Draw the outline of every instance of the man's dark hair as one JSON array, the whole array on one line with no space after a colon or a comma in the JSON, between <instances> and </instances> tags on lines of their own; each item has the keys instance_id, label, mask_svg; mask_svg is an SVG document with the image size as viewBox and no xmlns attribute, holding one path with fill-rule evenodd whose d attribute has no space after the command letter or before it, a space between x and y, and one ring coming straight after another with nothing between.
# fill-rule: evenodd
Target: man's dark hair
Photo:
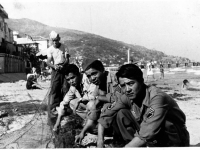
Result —
<instances>
[{"instance_id":1,"label":"man's dark hair","mask_svg":"<svg viewBox=\"0 0 200 150\"><path fill-rule=\"evenodd\" d=\"M119 82L119 77L124 78L126 78L136 80L140 82L144 82L143 76L143 72L141 70L137 65L133 64L124 64L126 65L122 65L119 69L117 73L116 72L117 79Z\"/></svg>"},{"instance_id":2,"label":"man's dark hair","mask_svg":"<svg viewBox=\"0 0 200 150\"><path fill-rule=\"evenodd\" d=\"M97 60L94 61L89 65L87 67L85 70L85 71L90 69L91 68L95 69L99 71L104 72L105 70L105 69L101 61Z\"/></svg>"},{"instance_id":3,"label":"man's dark hair","mask_svg":"<svg viewBox=\"0 0 200 150\"><path fill-rule=\"evenodd\" d=\"M190 82L186 79L183 80L184 85L185 85Z\"/></svg>"},{"instance_id":4,"label":"man's dark hair","mask_svg":"<svg viewBox=\"0 0 200 150\"><path fill-rule=\"evenodd\" d=\"M77 66L74 64L69 64L66 69L65 71L65 75L69 75L67 74L72 73L76 75L79 75L80 73L78 66Z\"/></svg>"}]
</instances>

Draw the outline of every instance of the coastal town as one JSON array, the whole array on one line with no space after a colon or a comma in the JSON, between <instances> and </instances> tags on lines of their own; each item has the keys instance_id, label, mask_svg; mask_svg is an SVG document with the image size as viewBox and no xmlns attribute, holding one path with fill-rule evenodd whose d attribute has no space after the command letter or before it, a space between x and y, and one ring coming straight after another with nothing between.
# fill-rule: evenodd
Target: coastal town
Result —
<instances>
[{"instance_id":1,"label":"coastal town","mask_svg":"<svg viewBox=\"0 0 200 150\"><path fill-rule=\"evenodd\" d=\"M106 47L106 42L94 42L94 37L78 40L73 37L64 37L67 30L54 28L47 29L48 35L45 33L31 35L30 32L27 33L19 31L13 29L13 20L9 19L9 15L0 3L0 148L5 149L54 148L107 148L130 147L140 147L131 145L133 141L126 139L127 133L121 130L128 128L121 125L119 132L121 132L122 139L115 135L117 133L112 127L109 133L106 132L107 126L112 126L117 119L110 121L116 113L112 117L108 116L117 110L119 106L122 107L117 112L121 109L130 109L122 97L126 95L128 101L133 97L128 97L126 89L122 87L130 75L126 71L125 75L120 72L130 68L135 69L130 79L144 87L150 87L157 88L167 95L169 99L176 103L170 110L175 108L177 112L171 115L179 117L174 120L184 120L183 126L176 132L187 133L184 135L180 135L180 142L171 144L173 140L160 145L159 140L148 142L148 138L139 146L146 147L161 147L196 147L200 147L200 135L198 127L200 124L199 110L200 100L200 84L199 80L200 70L200 62L185 57L175 56L169 56L159 52L151 50L140 56L138 50L134 50L135 47L122 43L115 44L120 46L119 54L114 52L115 48L109 46L111 53L105 56L98 51L98 47ZM140 130L134 130L133 139L140 135L145 128L143 124L155 117L157 108L153 105L148 107L150 110L142 120L138 121ZM60 48L64 45L62 52L56 52L62 55L58 57L52 51ZM102 77L94 77L96 80L91 79L96 70ZM105 128L105 134L102 143L100 131ZM103 79L105 72L111 73L110 78ZM153 126L152 129L160 123L153 125L150 122L148 127ZM131 106L132 113L135 113L134 107ZM72 89L79 92L79 96L76 92L72 93ZM146 51L143 47L139 47L141 51ZM149 132L146 128L144 136ZM105 91L102 85L107 86ZM90 45L94 50L93 52L89 47ZM82 85L76 86L80 81ZM160 125L160 130L165 127ZM73 30L76 34L78 37L78 32ZM113 40L107 40L112 44ZM106 98L110 96L109 102ZM137 119L138 115L132 117ZM96 128L90 130L94 125ZM92 45L92 40L96 45ZM120 100L125 105L121 105ZM80 42L82 45L77 46ZM78 98L78 102L74 101ZM107 100L104 105L105 98ZM127 84L126 87L131 86Z\"/></svg>"}]
</instances>

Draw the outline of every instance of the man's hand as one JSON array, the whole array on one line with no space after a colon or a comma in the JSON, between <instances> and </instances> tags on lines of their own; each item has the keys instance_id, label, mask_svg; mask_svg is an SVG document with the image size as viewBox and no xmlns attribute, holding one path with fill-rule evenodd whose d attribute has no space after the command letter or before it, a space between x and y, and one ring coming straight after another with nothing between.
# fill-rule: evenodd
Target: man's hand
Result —
<instances>
[{"instance_id":1,"label":"man's hand","mask_svg":"<svg viewBox=\"0 0 200 150\"><path fill-rule=\"evenodd\" d=\"M54 69L57 70L59 70L59 65L54 65Z\"/></svg>"},{"instance_id":2,"label":"man's hand","mask_svg":"<svg viewBox=\"0 0 200 150\"><path fill-rule=\"evenodd\" d=\"M80 144L81 144L83 137L84 139L84 135L81 131L81 133L75 137L75 143Z\"/></svg>"},{"instance_id":3,"label":"man's hand","mask_svg":"<svg viewBox=\"0 0 200 150\"><path fill-rule=\"evenodd\" d=\"M73 113L76 114L76 111L79 105L82 100L81 98L80 101L79 99L76 103L75 101Z\"/></svg>"},{"instance_id":4,"label":"man's hand","mask_svg":"<svg viewBox=\"0 0 200 150\"><path fill-rule=\"evenodd\" d=\"M64 108L58 107L56 107L56 109L59 115L63 116L65 112Z\"/></svg>"},{"instance_id":5,"label":"man's hand","mask_svg":"<svg viewBox=\"0 0 200 150\"><path fill-rule=\"evenodd\" d=\"M61 65L54 65L54 69L56 70L60 70L64 67Z\"/></svg>"}]
</instances>

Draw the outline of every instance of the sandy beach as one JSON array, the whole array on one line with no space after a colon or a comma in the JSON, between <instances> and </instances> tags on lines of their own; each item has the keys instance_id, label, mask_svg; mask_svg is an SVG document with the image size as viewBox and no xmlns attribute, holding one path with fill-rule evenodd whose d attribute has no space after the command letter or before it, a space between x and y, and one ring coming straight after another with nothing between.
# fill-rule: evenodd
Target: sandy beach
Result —
<instances>
[{"instance_id":1,"label":"sandy beach","mask_svg":"<svg viewBox=\"0 0 200 150\"><path fill-rule=\"evenodd\" d=\"M7 78L6 82L1 82L0 85L0 119L0 141L2 141L9 137L8 136L22 128L32 121L38 109L45 97L48 91L50 85L50 81L44 82L40 82L43 88L42 90L26 90L26 83L25 79L21 79L19 74L19 79L15 81L12 81ZM186 115L186 125L190 134L190 142L191 146L200 146L200 132L199 128L200 124L200 113L199 109L200 105L200 89L182 90L181 87L182 82L184 79L200 81L199 73L199 69L190 68L186 69L182 68L177 68L175 69L165 70L165 79L159 79L160 73L155 71L155 76L158 81L154 81L151 76L147 84L153 84L172 96L177 102L180 107ZM0 148L38 148L37 145L29 142L29 144L19 145L18 142L21 139L18 137L12 137L15 142L9 141L5 143L4 142L0 142ZM42 115L40 111L40 118L43 118L43 129L46 124L46 111L42 111ZM47 130L42 133L44 134L50 134L48 130ZM146 73L144 70L144 77L146 81ZM27 136L27 137L30 135L24 134L20 137ZM43 144L48 141L43 140ZM43 135L38 134L39 138ZM0 75L0 80L2 81L1 77Z\"/></svg>"},{"instance_id":2,"label":"sandy beach","mask_svg":"<svg viewBox=\"0 0 200 150\"><path fill-rule=\"evenodd\" d=\"M47 115L46 111L41 110L42 103L48 91L50 85L50 81L43 82L39 82L44 89L28 90L26 88L26 79L25 74L17 74L18 76L17 78L15 74L7 74L7 78L5 74L0 76L1 80L3 77L6 82L0 84L0 117L0 148L45 148L47 144L45 144L51 135L50 131L47 125ZM30 139L31 136L32 143L28 142L24 142L25 139ZM34 126L39 129L34 130ZM36 131L39 133L32 133ZM18 80L22 78L24 80ZM32 139L35 139L34 142ZM20 142L23 141L23 145L22 142Z\"/></svg>"}]
</instances>

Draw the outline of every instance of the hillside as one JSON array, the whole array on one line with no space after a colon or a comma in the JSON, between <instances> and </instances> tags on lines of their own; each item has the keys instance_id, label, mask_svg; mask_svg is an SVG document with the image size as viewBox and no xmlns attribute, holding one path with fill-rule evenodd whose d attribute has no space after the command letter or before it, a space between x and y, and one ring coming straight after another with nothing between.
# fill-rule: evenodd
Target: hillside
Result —
<instances>
[{"instance_id":1,"label":"hillside","mask_svg":"<svg viewBox=\"0 0 200 150\"><path fill-rule=\"evenodd\" d=\"M173 56L168 56L162 52L155 50L151 50L139 45L133 45L118 41L110 39L100 36L97 35L84 32L62 28L51 27L46 25L39 22L23 18L25 19L9 19L5 21L8 23L9 28L10 28L14 31L18 31L21 35L26 34L30 35L31 36L41 36L49 38L48 37L49 33L53 30L54 30L59 33L61 37L61 41L66 44L69 48L72 56L73 58L79 55L82 55L86 57L94 58L98 59L99 58L108 65L113 64L122 64L127 61L127 49L130 49L131 53L131 58L133 61L137 61L142 59L147 60L154 60L158 61L163 60L167 61L169 60L176 61L177 58L180 62L185 60L186 58L177 57Z\"/></svg>"}]
</instances>

